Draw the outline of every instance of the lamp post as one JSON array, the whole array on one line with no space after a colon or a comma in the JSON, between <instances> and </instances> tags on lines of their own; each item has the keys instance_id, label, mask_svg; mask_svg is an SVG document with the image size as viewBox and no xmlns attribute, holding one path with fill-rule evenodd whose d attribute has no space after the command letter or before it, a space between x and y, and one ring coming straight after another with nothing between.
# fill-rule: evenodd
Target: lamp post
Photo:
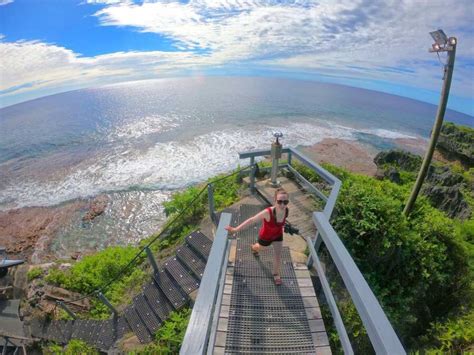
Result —
<instances>
[{"instance_id":1,"label":"lamp post","mask_svg":"<svg viewBox=\"0 0 474 355\"><path fill-rule=\"evenodd\" d=\"M432 130L430 142L416 181L411 194L403 212L405 216L409 215L413 207L429 168L442 125L449 95L454 65L457 40L455 37L447 37L445 33L440 29L429 33L435 41L429 51L433 53L447 52L448 57L447 64L444 65L443 87L442 88L440 100L438 107L436 119Z\"/></svg>"}]
</instances>

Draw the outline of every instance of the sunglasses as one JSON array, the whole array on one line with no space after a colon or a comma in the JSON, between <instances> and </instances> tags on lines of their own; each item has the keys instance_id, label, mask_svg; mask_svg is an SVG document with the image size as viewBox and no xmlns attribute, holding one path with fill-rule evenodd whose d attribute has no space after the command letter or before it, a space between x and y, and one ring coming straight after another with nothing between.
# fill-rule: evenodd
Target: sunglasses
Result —
<instances>
[{"instance_id":1,"label":"sunglasses","mask_svg":"<svg viewBox=\"0 0 474 355\"><path fill-rule=\"evenodd\" d=\"M277 204L281 204L288 205L289 201L290 200L277 200L277 202L276 200Z\"/></svg>"}]
</instances>

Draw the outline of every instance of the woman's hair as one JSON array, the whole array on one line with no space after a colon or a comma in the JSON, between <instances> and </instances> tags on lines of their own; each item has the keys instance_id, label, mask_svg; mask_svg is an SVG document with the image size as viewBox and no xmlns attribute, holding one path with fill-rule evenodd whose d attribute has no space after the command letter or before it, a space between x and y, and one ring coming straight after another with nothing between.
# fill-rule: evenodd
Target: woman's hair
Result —
<instances>
[{"instance_id":1,"label":"woman's hair","mask_svg":"<svg viewBox=\"0 0 474 355\"><path fill-rule=\"evenodd\" d=\"M275 190L274 198L275 202L277 199L277 195L280 194L284 194L288 195L287 191L283 188L280 187Z\"/></svg>"}]
</instances>

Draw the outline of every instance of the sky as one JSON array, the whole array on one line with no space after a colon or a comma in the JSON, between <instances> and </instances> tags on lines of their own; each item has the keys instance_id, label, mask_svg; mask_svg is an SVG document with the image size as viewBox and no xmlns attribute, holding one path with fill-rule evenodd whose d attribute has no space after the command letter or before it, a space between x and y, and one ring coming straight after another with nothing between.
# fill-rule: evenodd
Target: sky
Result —
<instances>
[{"instance_id":1,"label":"sky","mask_svg":"<svg viewBox=\"0 0 474 355\"><path fill-rule=\"evenodd\" d=\"M179 0L0 0L0 108L40 97L76 89L130 81L173 77L217 75L242 76L270 76L336 83L390 93L436 104L439 100L446 54L437 55L427 52L433 41L428 32L441 28L450 36L458 37L456 60L448 108L474 116L474 1L470 0L280 0Z\"/></svg>"}]
</instances>

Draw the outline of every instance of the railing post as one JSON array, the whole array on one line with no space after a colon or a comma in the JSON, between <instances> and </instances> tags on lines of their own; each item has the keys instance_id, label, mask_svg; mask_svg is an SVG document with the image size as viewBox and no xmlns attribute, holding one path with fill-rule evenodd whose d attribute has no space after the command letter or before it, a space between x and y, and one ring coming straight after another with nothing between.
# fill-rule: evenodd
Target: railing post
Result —
<instances>
[{"instance_id":1,"label":"railing post","mask_svg":"<svg viewBox=\"0 0 474 355\"><path fill-rule=\"evenodd\" d=\"M56 301L56 304L62 308L68 315L74 319L77 319L77 317L65 304L61 301Z\"/></svg>"},{"instance_id":2,"label":"railing post","mask_svg":"<svg viewBox=\"0 0 474 355\"><path fill-rule=\"evenodd\" d=\"M282 150L282 146L278 139L284 135L280 132L276 132L275 131L274 136L276 139L276 141L272 143L271 150L272 163L271 176L271 183L272 187L278 187L279 185L277 179L279 160L281 158Z\"/></svg>"},{"instance_id":3,"label":"railing post","mask_svg":"<svg viewBox=\"0 0 474 355\"><path fill-rule=\"evenodd\" d=\"M118 315L118 313L117 311L108 300L102 293L101 291L97 291L97 295L102 302L111 310L114 316L114 317Z\"/></svg>"},{"instance_id":4,"label":"railing post","mask_svg":"<svg viewBox=\"0 0 474 355\"><path fill-rule=\"evenodd\" d=\"M255 158L253 155L250 159L251 170L250 175L250 190L253 195L255 192L255 177L256 171Z\"/></svg>"},{"instance_id":5,"label":"railing post","mask_svg":"<svg viewBox=\"0 0 474 355\"><path fill-rule=\"evenodd\" d=\"M215 206L213 185L212 184L208 184L208 200L210 215L211 219L214 224L216 223L215 218Z\"/></svg>"},{"instance_id":6,"label":"railing post","mask_svg":"<svg viewBox=\"0 0 474 355\"><path fill-rule=\"evenodd\" d=\"M288 154L287 162L290 167L292 163L292 152L290 151L286 154Z\"/></svg>"},{"instance_id":7,"label":"railing post","mask_svg":"<svg viewBox=\"0 0 474 355\"><path fill-rule=\"evenodd\" d=\"M156 261L150 248L148 247L146 247L145 250L146 253L149 261L154 271L154 274L158 273L159 271Z\"/></svg>"}]
</instances>

